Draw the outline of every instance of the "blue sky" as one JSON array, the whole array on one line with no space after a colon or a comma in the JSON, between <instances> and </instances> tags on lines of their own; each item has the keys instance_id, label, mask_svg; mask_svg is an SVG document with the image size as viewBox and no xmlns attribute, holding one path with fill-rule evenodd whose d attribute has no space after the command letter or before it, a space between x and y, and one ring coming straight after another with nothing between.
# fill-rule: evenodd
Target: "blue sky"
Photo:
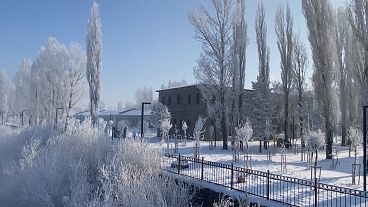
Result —
<instances>
[{"instance_id":1,"label":"blue sky","mask_svg":"<svg viewBox=\"0 0 368 207\"><path fill-rule=\"evenodd\" d=\"M193 39L194 31L189 21L188 16L191 11L201 5L210 6L210 0L110 0L108 1L99 1L103 38L102 81L101 98L106 105L116 107L118 101L126 101L133 100L135 90L147 86L157 90L162 83L166 83L170 80L177 80L186 79L188 83L196 83L192 71L200 52L200 43ZM10 76L14 76L23 58L34 59L42 45L46 44L48 37L55 37L64 44L72 42L78 42L85 48L86 29L92 1L72 0L57 1L53 0L1 0L0 5L0 55L0 70L5 70ZM268 26L268 40L270 51L271 80L280 80L279 57L273 23L277 5L281 2L289 2L294 18L294 30L299 32L308 48L307 31L299 0L265 0L267 22ZM258 0L246 0L246 17L248 24L248 37L250 41L247 51L246 86L251 87L250 82L256 80L258 65L254 24ZM344 0L330 0L334 6L343 5Z\"/></svg>"}]
</instances>

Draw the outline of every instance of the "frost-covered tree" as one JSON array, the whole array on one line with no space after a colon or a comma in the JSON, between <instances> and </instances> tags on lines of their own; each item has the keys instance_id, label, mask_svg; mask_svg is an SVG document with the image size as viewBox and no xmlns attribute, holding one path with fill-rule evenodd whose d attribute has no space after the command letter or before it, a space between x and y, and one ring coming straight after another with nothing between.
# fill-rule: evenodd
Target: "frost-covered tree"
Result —
<instances>
[{"instance_id":1,"label":"frost-covered tree","mask_svg":"<svg viewBox=\"0 0 368 207\"><path fill-rule=\"evenodd\" d=\"M61 108L65 109L68 102L69 95L68 92L68 72L70 56L68 52L68 48L64 45L60 44L56 38L49 38L46 46L42 47L32 64L31 71L31 79L32 95L31 93L32 104L35 104L34 109L32 109L30 113L37 113L33 115L36 122L46 121L50 123L54 123L56 112L56 108L62 107Z\"/></svg>"},{"instance_id":2,"label":"frost-covered tree","mask_svg":"<svg viewBox=\"0 0 368 207\"><path fill-rule=\"evenodd\" d=\"M363 95L368 92L368 86L367 82L368 78L368 35L367 37L368 31L368 0L350 0L348 11L348 18L352 28L353 32L360 44L363 50L359 51L363 54L362 57L362 67L360 67L359 77L362 81Z\"/></svg>"},{"instance_id":3,"label":"frost-covered tree","mask_svg":"<svg viewBox=\"0 0 368 207\"><path fill-rule=\"evenodd\" d=\"M325 137L324 133L320 130L316 131L310 131L306 137L306 139L307 147L308 147L310 151L315 153L315 164L313 165L317 166L318 156L318 150L325 146Z\"/></svg>"},{"instance_id":4,"label":"frost-covered tree","mask_svg":"<svg viewBox=\"0 0 368 207\"><path fill-rule=\"evenodd\" d=\"M72 43L68 48L69 58L68 62L69 62L68 68L66 72L67 72L67 90L68 100L67 105L65 108L66 119L65 124L65 130L69 122L70 116L71 111L76 105L82 101L85 96L85 92L86 80L85 76L86 70L86 57L85 52L82 48L80 44Z\"/></svg>"},{"instance_id":5,"label":"frost-covered tree","mask_svg":"<svg viewBox=\"0 0 368 207\"><path fill-rule=\"evenodd\" d=\"M236 128L236 135L238 138L238 140L244 142L246 146L246 152L248 156L248 142L252 139L253 133L252 125L251 124L249 120L247 119L245 123L240 125L237 127Z\"/></svg>"},{"instance_id":6,"label":"frost-covered tree","mask_svg":"<svg viewBox=\"0 0 368 207\"><path fill-rule=\"evenodd\" d=\"M87 73L87 80L89 85L90 111L92 119L92 124L94 127L97 123L98 110L98 106L100 98L100 81L102 49L102 38L101 23L99 15L99 8L97 3L93 1L93 5L91 9L91 14L88 23L87 35L86 40L87 60L86 64L87 70L86 75Z\"/></svg>"},{"instance_id":7,"label":"frost-covered tree","mask_svg":"<svg viewBox=\"0 0 368 207\"><path fill-rule=\"evenodd\" d=\"M340 105L341 119L340 123L341 127L341 138L342 136L341 142L342 146L346 145L346 140L348 124L348 109L347 104L348 106L347 100L348 102L347 88L349 83L348 80L348 59L347 61L348 46L347 44L350 26L347 17L345 9L339 8L337 13L337 17L336 22L337 23L336 30L336 40L338 60L339 64L338 63L339 68L340 78L339 82L340 100Z\"/></svg>"},{"instance_id":8,"label":"frost-covered tree","mask_svg":"<svg viewBox=\"0 0 368 207\"><path fill-rule=\"evenodd\" d=\"M16 74L13 83L14 81L15 90L14 107L14 111L18 112L22 112L24 110L30 111L30 108L32 104L31 102L30 95L31 88L30 81L31 61L24 59L23 59L19 69Z\"/></svg>"},{"instance_id":9,"label":"frost-covered tree","mask_svg":"<svg viewBox=\"0 0 368 207\"><path fill-rule=\"evenodd\" d=\"M52 122L54 121L56 114L56 108L63 108L62 113L58 112L59 117L65 114L65 129L70 117L71 110L82 100L84 93L84 87L86 83L85 72L86 63L85 58L85 52L79 44L73 43L68 46L68 47L60 43L54 38L49 38L47 45L42 47L32 64L30 74L25 77L21 78L23 72L19 72L19 80L29 78L29 84L28 95L30 104L28 108L18 109L22 110L28 109L28 112L36 124L43 121ZM24 86L20 86L21 83L17 83L17 90L21 93Z\"/></svg>"},{"instance_id":10,"label":"frost-covered tree","mask_svg":"<svg viewBox=\"0 0 368 207\"><path fill-rule=\"evenodd\" d=\"M10 99L11 93L11 82L9 78L5 72L1 70L0 71L0 114L2 123L2 125L5 120L2 119L6 119L7 114L9 111L11 103L11 97Z\"/></svg>"},{"instance_id":11,"label":"frost-covered tree","mask_svg":"<svg viewBox=\"0 0 368 207\"><path fill-rule=\"evenodd\" d=\"M163 104L159 102L154 102L152 105L152 110L151 114L150 123L153 127L159 128L161 125L161 120L168 119L170 122L171 118L171 115L166 105Z\"/></svg>"},{"instance_id":12,"label":"frost-covered tree","mask_svg":"<svg viewBox=\"0 0 368 207\"><path fill-rule=\"evenodd\" d=\"M304 15L307 21L307 25L309 32L309 37L308 37L312 50L313 63L314 63L313 85L320 105L321 105L323 113L325 134L326 138L326 159L332 159L333 129L337 113L336 109L338 103L336 99L336 87L338 79L338 72L336 65L338 65L336 50L335 25L335 16L331 5L328 0L302 0L302 7Z\"/></svg>"},{"instance_id":13,"label":"frost-covered tree","mask_svg":"<svg viewBox=\"0 0 368 207\"><path fill-rule=\"evenodd\" d=\"M141 103L144 102L150 102L150 104L153 100L153 92L152 88L142 87L144 88L138 89L136 90L135 95L135 101L137 106L141 106Z\"/></svg>"},{"instance_id":14,"label":"frost-covered tree","mask_svg":"<svg viewBox=\"0 0 368 207\"><path fill-rule=\"evenodd\" d=\"M354 163L357 163L357 150L358 146L362 145L363 135L361 130L357 128L351 127L350 127L348 131L348 135L351 145L352 148L354 152Z\"/></svg>"},{"instance_id":15,"label":"frost-covered tree","mask_svg":"<svg viewBox=\"0 0 368 207\"><path fill-rule=\"evenodd\" d=\"M245 6L244 0L237 0L236 3L235 13L233 23L233 54L232 77L232 90L233 94L232 99L232 117L233 135L235 132L235 127L240 121L244 119L243 107L244 93L245 76L246 62L246 48L248 44L247 33L247 24L245 18Z\"/></svg>"},{"instance_id":16,"label":"frost-covered tree","mask_svg":"<svg viewBox=\"0 0 368 207\"><path fill-rule=\"evenodd\" d=\"M194 157L198 159L199 159L200 155L200 150L199 152L200 146L200 140L201 142L204 138L204 135L205 129L202 128L204 127L206 120L206 118L204 118L201 116L199 116L195 124L195 126L193 132L193 138L195 143L194 150Z\"/></svg>"},{"instance_id":17,"label":"frost-covered tree","mask_svg":"<svg viewBox=\"0 0 368 207\"><path fill-rule=\"evenodd\" d=\"M295 84L298 98L298 102L299 124L299 134L301 138L302 142L302 146L304 147L304 131L305 133L304 124L305 109L304 102L306 79L306 71L308 64L308 60L307 51L304 44L303 43L299 38L299 36L295 36L294 39L295 43L294 44L294 51L293 49L294 57L293 66L294 84Z\"/></svg>"},{"instance_id":18,"label":"frost-covered tree","mask_svg":"<svg viewBox=\"0 0 368 207\"><path fill-rule=\"evenodd\" d=\"M278 48L280 55L281 76L283 93L284 99L283 101L284 105L284 133L285 137L284 141L286 142L286 147L290 146L289 134L290 136L289 127L289 109L290 111L289 103L291 88L293 81L293 52L294 44L293 35L294 37L293 30L293 18L290 11L289 4L286 4L286 13L285 15L284 7L281 5L278 7L275 18L275 30L277 37L277 42Z\"/></svg>"},{"instance_id":19,"label":"frost-covered tree","mask_svg":"<svg viewBox=\"0 0 368 207\"><path fill-rule=\"evenodd\" d=\"M265 9L262 1L259 2L257 11L255 23L258 57L259 62L258 69L257 81L252 83L254 91L253 95L252 100L254 104L254 110L252 114L252 120L254 135L257 137L262 139L265 138L265 126L267 121L271 119L270 91L270 82L269 75L270 71L269 64L269 48L267 45L267 27L265 14Z\"/></svg>"},{"instance_id":20,"label":"frost-covered tree","mask_svg":"<svg viewBox=\"0 0 368 207\"><path fill-rule=\"evenodd\" d=\"M163 83L160 88L163 89L171 88L176 87L184 86L188 84L187 83L185 79L180 80L182 81L172 80L168 80L170 81L166 84L168 85L166 85Z\"/></svg>"},{"instance_id":21,"label":"frost-covered tree","mask_svg":"<svg viewBox=\"0 0 368 207\"><path fill-rule=\"evenodd\" d=\"M162 134L162 141L164 141L165 140L167 144L167 153L169 153L170 145L170 139L169 132L172 127L171 120L167 118L165 118L161 120L160 121L161 126L160 126Z\"/></svg>"},{"instance_id":22,"label":"frost-covered tree","mask_svg":"<svg viewBox=\"0 0 368 207\"><path fill-rule=\"evenodd\" d=\"M223 147L224 151L228 149L227 113L230 97L230 93L228 93L228 89L231 84L231 56L232 40L231 36L232 20L232 0L212 0L213 9L213 13L203 7L199 10L193 11L190 18L195 31L195 37L202 45L201 55L197 61L197 65L194 69L194 75L200 84L199 87L201 91L203 100L207 105L207 114L212 119L217 119L216 123L220 126L222 131Z\"/></svg>"}]
</instances>

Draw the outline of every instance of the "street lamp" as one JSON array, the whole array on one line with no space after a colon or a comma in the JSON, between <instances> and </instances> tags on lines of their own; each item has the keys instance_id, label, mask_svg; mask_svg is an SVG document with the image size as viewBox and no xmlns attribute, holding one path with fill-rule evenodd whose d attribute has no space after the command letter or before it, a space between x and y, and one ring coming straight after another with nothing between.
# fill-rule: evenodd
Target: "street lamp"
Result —
<instances>
[{"instance_id":1,"label":"street lamp","mask_svg":"<svg viewBox=\"0 0 368 207\"><path fill-rule=\"evenodd\" d=\"M57 129L58 115L58 110L63 110L63 108L59 107L57 108L56 109L55 123L55 131Z\"/></svg>"},{"instance_id":2,"label":"street lamp","mask_svg":"<svg viewBox=\"0 0 368 207\"><path fill-rule=\"evenodd\" d=\"M152 103L148 102L142 102L141 115L141 137L143 137L144 132L143 128L143 124L144 112L144 105L147 104L147 105Z\"/></svg>"},{"instance_id":3,"label":"street lamp","mask_svg":"<svg viewBox=\"0 0 368 207\"><path fill-rule=\"evenodd\" d=\"M366 191L366 184L367 178L366 180L367 168L367 145L366 147L367 141L367 132L366 119L367 117L366 110L368 107L368 106L363 106L363 190Z\"/></svg>"}]
</instances>

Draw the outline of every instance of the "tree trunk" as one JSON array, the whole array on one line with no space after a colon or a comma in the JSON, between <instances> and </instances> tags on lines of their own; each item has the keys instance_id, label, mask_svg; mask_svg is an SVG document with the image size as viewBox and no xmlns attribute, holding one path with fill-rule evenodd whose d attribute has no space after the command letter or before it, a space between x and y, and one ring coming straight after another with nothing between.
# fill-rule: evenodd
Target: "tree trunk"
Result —
<instances>
[{"instance_id":1,"label":"tree trunk","mask_svg":"<svg viewBox=\"0 0 368 207\"><path fill-rule=\"evenodd\" d=\"M325 135L326 137L326 159L332 159L332 153L333 137L333 132L330 121L327 118L325 125L326 129L325 127L326 135Z\"/></svg>"},{"instance_id":2,"label":"tree trunk","mask_svg":"<svg viewBox=\"0 0 368 207\"><path fill-rule=\"evenodd\" d=\"M290 147L290 142L288 134L289 130L288 131L289 127L289 119L288 102L288 96L289 95L285 94L285 103L284 107L285 107L284 111L285 109L284 130L285 137L284 142L285 146L288 150Z\"/></svg>"},{"instance_id":3,"label":"tree trunk","mask_svg":"<svg viewBox=\"0 0 368 207\"><path fill-rule=\"evenodd\" d=\"M223 114L221 121L222 132L223 140L223 150L228 150L228 142L227 131L226 124L225 115L223 111L222 115Z\"/></svg>"}]
</instances>

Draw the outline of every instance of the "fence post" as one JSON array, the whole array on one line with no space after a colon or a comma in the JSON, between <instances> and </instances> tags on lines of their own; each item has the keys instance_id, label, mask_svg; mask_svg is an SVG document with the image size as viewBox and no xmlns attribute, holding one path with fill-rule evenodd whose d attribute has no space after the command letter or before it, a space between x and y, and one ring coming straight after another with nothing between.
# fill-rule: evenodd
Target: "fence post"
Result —
<instances>
[{"instance_id":1,"label":"fence post","mask_svg":"<svg viewBox=\"0 0 368 207\"><path fill-rule=\"evenodd\" d=\"M204 172L204 157L202 157L201 162L201 179L203 182Z\"/></svg>"},{"instance_id":2,"label":"fence post","mask_svg":"<svg viewBox=\"0 0 368 207\"><path fill-rule=\"evenodd\" d=\"M234 171L234 167L232 162L231 165L231 189L233 189L233 183Z\"/></svg>"},{"instance_id":3,"label":"fence post","mask_svg":"<svg viewBox=\"0 0 368 207\"><path fill-rule=\"evenodd\" d=\"M178 175L180 175L181 163L181 156L179 152L178 163L177 167L178 169L178 173L177 171Z\"/></svg>"},{"instance_id":4,"label":"fence post","mask_svg":"<svg viewBox=\"0 0 368 207\"><path fill-rule=\"evenodd\" d=\"M315 180L314 185L315 183L314 190L314 206L317 207L318 205L318 199L317 198L318 194L317 181L317 177L315 177Z\"/></svg>"},{"instance_id":5,"label":"fence post","mask_svg":"<svg viewBox=\"0 0 368 207\"><path fill-rule=\"evenodd\" d=\"M270 200L270 173L268 169L267 172L267 200Z\"/></svg>"}]
</instances>

